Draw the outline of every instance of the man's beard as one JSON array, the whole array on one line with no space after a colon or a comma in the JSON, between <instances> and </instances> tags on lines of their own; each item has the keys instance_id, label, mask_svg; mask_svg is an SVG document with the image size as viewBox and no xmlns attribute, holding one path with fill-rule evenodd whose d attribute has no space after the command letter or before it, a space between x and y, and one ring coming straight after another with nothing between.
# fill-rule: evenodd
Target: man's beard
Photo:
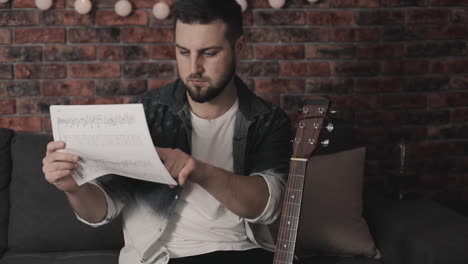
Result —
<instances>
[{"instance_id":1,"label":"man's beard","mask_svg":"<svg viewBox=\"0 0 468 264\"><path fill-rule=\"evenodd\" d=\"M232 79L235 73L236 69L235 63L233 63L230 68L225 77L221 80L219 84L211 86L209 78L205 78L199 74L192 74L187 77L186 81L187 91L189 95L192 100L198 103L204 103L209 101L217 97L226 87ZM190 80L203 81L207 82L208 86L204 93L202 90L203 87L198 87L193 85L189 86Z\"/></svg>"}]
</instances>

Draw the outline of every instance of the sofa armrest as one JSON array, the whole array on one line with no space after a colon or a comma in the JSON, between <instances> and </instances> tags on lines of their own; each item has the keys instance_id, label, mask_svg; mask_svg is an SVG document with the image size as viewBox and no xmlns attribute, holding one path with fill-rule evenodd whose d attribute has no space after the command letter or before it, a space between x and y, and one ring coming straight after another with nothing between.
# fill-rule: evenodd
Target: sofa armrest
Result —
<instances>
[{"instance_id":1,"label":"sofa armrest","mask_svg":"<svg viewBox=\"0 0 468 264\"><path fill-rule=\"evenodd\" d=\"M365 215L374 238L386 264L458 264L468 264L468 218L461 215L430 200L391 200L375 194L366 194L365 205Z\"/></svg>"}]
</instances>

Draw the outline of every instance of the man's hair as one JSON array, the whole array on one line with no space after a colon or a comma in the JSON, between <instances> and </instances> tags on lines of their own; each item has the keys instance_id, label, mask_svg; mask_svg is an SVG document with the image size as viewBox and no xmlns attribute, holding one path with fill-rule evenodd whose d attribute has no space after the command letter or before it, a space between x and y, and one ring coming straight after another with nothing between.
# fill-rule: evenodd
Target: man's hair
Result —
<instances>
[{"instance_id":1,"label":"man's hair","mask_svg":"<svg viewBox=\"0 0 468 264\"><path fill-rule=\"evenodd\" d=\"M234 0L174 0L174 9L175 21L179 20L183 23L190 24L208 24L220 18L227 26L226 38L233 44L243 33L243 24L242 11L240 5Z\"/></svg>"}]
</instances>

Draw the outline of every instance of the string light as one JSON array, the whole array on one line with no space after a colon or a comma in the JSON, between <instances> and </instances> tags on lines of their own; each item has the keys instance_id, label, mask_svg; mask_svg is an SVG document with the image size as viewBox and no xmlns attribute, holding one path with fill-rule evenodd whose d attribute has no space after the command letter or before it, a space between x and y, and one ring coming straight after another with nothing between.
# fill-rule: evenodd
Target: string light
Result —
<instances>
[{"instance_id":1,"label":"string light","mask_svg":"<svg viewBox=\"0 0 468 264\"><path fill-rule=\"evenodd\" d=\"M76 11L80 14L85 14L89 13L92 7L92 4L90 0L76 0L74 4L74 7Z\"/></svg>"},{"instance_id":2,"label":"string light","mask_svg":"<svg viewBox=\"0 0 468 264\"><path fill-rule=\"evenodd\" d=\"M248 4L246 0L236 0L239 5L241 6L242 10L242 12L245 12L246 8L247 10Z\"/></svg>"},{"instance_id":3,"label":"string light","mask_svg":"<svg viewBox=\"0 0 468 264\"><path fill-rule=\"evenodd\" d=\"M6 3L10 0L0 0L0 3Z\"/></svg>"},{"instance_id":4,"label":"string light","mask_svg":"<svg viewBox=\"0 0 468 264\"><path fill-rule=\"evenodd\" d=\"M52 7L53 1L51 0L35 0L35 4L38 9L42 10L46 10L50 9L51 5Z\"/></svg>"},{"instance_id":5,"label":"string light","mask_svg":"<svg viewBox=\"0 0 468 264\"><path fill-rule=\"evenodd\" d=\"M162 20L166 19L169 15L170 13L170 9L168 4L164 2L160 2L155 4L152 10L153 16L160 20Z\"/></svg>"},{"instance_id":6,"label":"string light","mask_svg":"<svg viewBox=\"0 0 468 264\"><path fill-rule=\"evenodd\" d=\"M115 5L115 12L120 16L125 17L129 15L132 11L132 7L131 3L127 0L119 0Z\"/></svg>"},{"instance_id":7,"label":"string light","mask_svg":"<svg viewBox=\"0 0 468 264\"><path fill-rule=\"evenodd\" d=\"M268 0L269 3L271 7L273 7L275 9L279 9L283 7L285 3L285 0Z\"/></svg>"}]
</instances>

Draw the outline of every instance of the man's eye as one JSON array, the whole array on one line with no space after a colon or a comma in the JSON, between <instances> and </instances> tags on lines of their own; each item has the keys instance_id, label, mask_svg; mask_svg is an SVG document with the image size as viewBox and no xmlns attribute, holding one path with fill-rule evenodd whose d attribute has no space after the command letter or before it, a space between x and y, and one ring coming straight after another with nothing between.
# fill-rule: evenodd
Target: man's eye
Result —
<instances>
[{"instance_id":1,"label":"man's eye","mask_svg":"<svg viewBox=\"0 0 468 264\"><path fill-rule=\"evenodd\" d=\"M189 52L187 51L181 51L180 54L184 56L190 55L189 54Z\"/></svg>"},{"instance_id":2,"label":"man's eye","mask_svg":"<svg viewBox=\"0 0 468 264\"><path fill-rule=\"evenodd\" d=\"M218 53L214 52L205 52L203 55L209 57L214 56Z\"/></svg>"}]
</instances>

